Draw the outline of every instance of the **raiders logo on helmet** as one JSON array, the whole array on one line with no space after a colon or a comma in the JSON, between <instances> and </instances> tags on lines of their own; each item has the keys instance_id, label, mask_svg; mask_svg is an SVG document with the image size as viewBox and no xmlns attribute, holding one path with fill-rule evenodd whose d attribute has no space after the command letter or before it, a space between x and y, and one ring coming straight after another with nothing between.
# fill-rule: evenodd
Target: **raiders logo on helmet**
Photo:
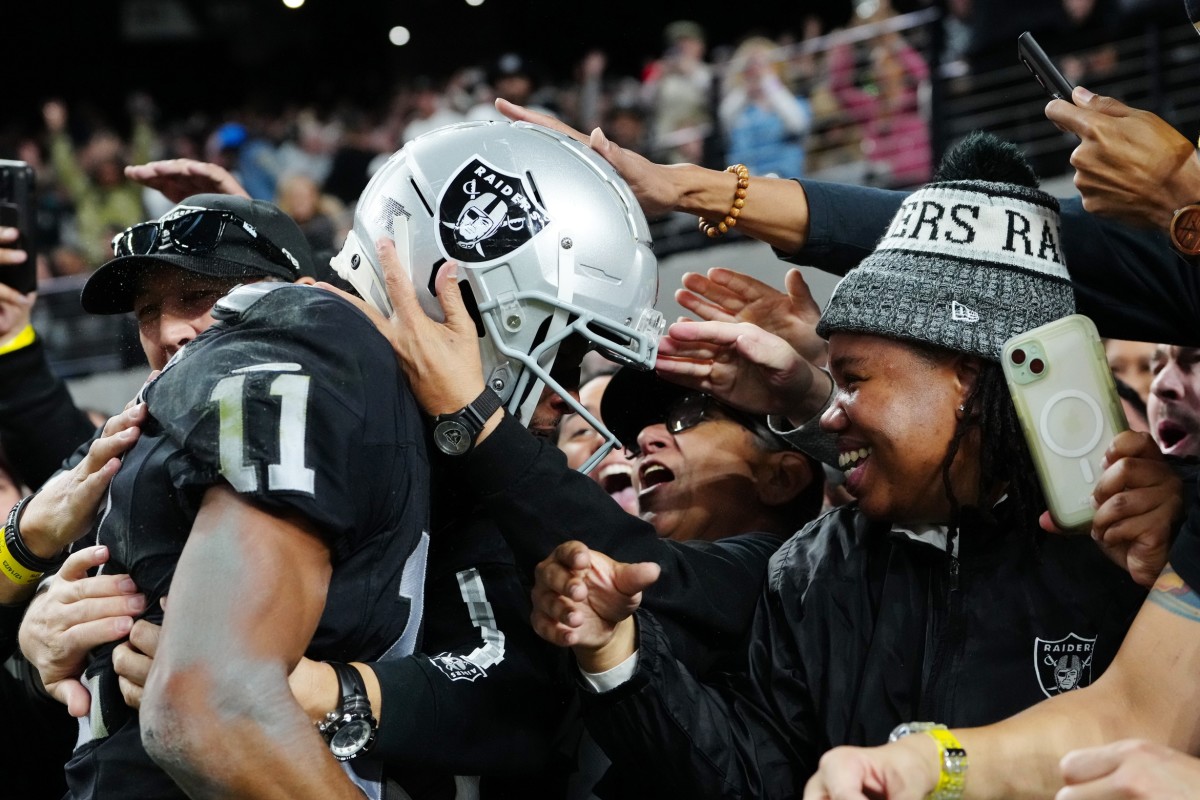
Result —
<instances>
[{"instance_id":1,"label":"raiders logo on helmet","mask_svg":"<svg viewBox=\"0 0 1200 800\"><path fill-rule=\"evenodd\" d=\"M499 170L476 155L464 164L444 186L437 202L441 250L447 258L469 263L485 262L506 256L526 244L549 223L549 218L521 177Z\"/></svg>"}]
</instances>

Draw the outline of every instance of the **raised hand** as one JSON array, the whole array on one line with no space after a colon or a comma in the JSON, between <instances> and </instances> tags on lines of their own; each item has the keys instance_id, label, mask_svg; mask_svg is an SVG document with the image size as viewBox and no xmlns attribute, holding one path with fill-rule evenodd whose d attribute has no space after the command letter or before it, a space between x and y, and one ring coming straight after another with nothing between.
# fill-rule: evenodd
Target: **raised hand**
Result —
<instances>
[{"instance_id":1,"label":"raised hand","mask_svg":"<svg viewBox=\"0 0 1200 800\"><path fill-rule=\"evenodd\" d=\"M1168 123L1152 113L1130 107L1113 98L1097 95L1077 86L1072 95L1074 104L1055 99L1047 105L1045 115L1061 129L1077 134L1081 140L1069 159L1076 170L1074 182L1082 197L1084 208L1093 213L1141 226L1166 230L1176 209L1200 199L1200 165L1195 146Z\"/></svg>"},{"instance_id":2,"label":"raised hand","mask_svg":"<svg viewBox=\"0 0 1200 800\"><path fill-rule=\"evenodd\" d=\"M695 273L685 273L682 282L684 288L675 291L676 301L701 320L752 323L783 339L806 360L818 366L825 366L827 358L827 344L815 331L821 310L813 298L800 270L791 268L785 276L785 293L749 275L725 268L711 268L705 276Z\"/></svg>"},{"instance_id":3,"label":"raised hand","mask_svg":"<svg viewBox=\"0 0 1200 800\"><path fill-rule=\"evenodd\" d=\"M177 203L192 195L208 193L235 195L249 199L250 196L237 180L224 168L216 164L183 158L155 161L139 165L130 165L125 168L125 175L130 179L160 192L172 202Z\"/></svg>"},{"instance_id":4,"label":"raised hand","mask_svg":"<svg viewBox=\"0 0 1200 800\"><path fill-rule=\"evenodd\" d=\"M660 216L679 207L682 197L675 175L677 167L657 164L634 152L621 147L608 140L600 128L595 128L589 136L548 115L536 112L499 98L496 102L497 109L509 119L535 124L555 130L589 146L609 163L629 185L645 214L650 217Z\"/></svg>"},{"instance_id":5,"label":"raised hand","mask_svg":"<svg viewBox=\"0 0 1200 800\"><path fill-rule=\"evenodd\" d=\"M831 388L830 379L818 368L804 359L783 339L749 322L703 322L681 321L672 325L660 342L656 370L666 379L712 395L731 405L755 414L781 414L796 423L802 423L814 415L823 407Z\"/></svg>"},{"instance_id":6,"label":"raised hand","mask_svg":"<svg viewBox=\"0 0 1200 800\"><path fill-rule=\"evenodd\" d=\"M403 370L409 379L418 402L426 412L433 415L457 411L472 402L483 390L482 362L474 323L466 309L457 280L458 262L449 261L442 265L436 278L436 294L445 317L444 323L431 319L420 306L410 275L400 262L393 241L382 238L376 246L394 313L386 318L362 299L324 283L318 283L319 287L337 294L363 311L390 343Z\"/></svg>"},{"instance_id":7,"label":"raised hand","mask_svg":"<svg viewBox=\"0 0 1200 800\"><path fill-rule=\"evenodd\" d=\"M640 604L643 590L653 584L660 574L659 565L647 562L631 564L616 561L578 541L560 544L536 569L531 621L536 632L546 640L561 647L571 647L581 667L588 672L603 672L621 663L636 651L636 629L632 616Z\"/></svg>"},{"instance_id":8,"label":"raised hand","mask_svg":"<svg viewBox=\"0 0 1200 800\"><path fill-rule=\"evenodd\" d=\"M35 555L50 558L81 537L90 529L109 484L121 466L120 456L137 442L146 413L145 403L131 404L122 412L110 418L105 425L101 436L91 443L87 454L74 468L60 472L48 481L27 505L20 519L20 528L26 544Z\"/></svg>"}]
</instances>

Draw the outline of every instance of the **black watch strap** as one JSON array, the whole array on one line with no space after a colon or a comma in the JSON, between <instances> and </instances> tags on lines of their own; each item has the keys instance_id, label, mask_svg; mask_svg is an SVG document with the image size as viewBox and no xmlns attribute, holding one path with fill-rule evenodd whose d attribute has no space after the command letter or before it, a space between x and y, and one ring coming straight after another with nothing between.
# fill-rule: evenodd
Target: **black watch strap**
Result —
<instances>
[{"instance_id":1,"label":"black watch strap","mask_svg":"<svg viewBox=\"0 0 1200 800\"><path fill-rule=\"evenodd\" d=\"M348 761L371 749L375 740L377 721L372 714L365 683L360 673L351 665L339 662L326 662L332 667L338 679L340 696L338 707L327 714L324 720L318 724L318 730L329 745L332 755L339 761Z\"/></svg>"},{"instance_id":2,"label":"black watch strap","mask_svg":"<svg viewBox=\"0 0 1200 800\"><path fill-rule=\"evenodd\" d=\"M492 389L486 388L469 404L458 412L435 416L433 435L435 446L442 452L448 455L464 455L472 449L487 420L503 405L501 399Z\"/></svg>"},{"instance_id":3,"label":"black watch strap","mask_svg":"<svg viewBox=\"0 0 1200 800\"><path fill-rule=\"evenodd\" d=\"M360 712L370 713L370 705L365 684L361 675L358 670L349 664L340 662L327 662L333 669L338 678L340 695L339 706L337 710L341 714L352 714Z\"/></svg>"}]
</instances>

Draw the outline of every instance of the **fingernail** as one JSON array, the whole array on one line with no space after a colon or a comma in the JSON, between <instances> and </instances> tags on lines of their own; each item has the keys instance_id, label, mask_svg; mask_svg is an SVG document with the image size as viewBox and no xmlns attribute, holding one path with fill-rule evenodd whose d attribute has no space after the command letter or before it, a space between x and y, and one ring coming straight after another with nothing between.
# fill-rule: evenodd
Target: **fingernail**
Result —
<instances>
[{"instance_id":1,"label":"fingernail","mask_svg":"<svg viewBox=\"0 0 1200 800\"><path fill-rule=\"evenodd\" d=\"M137 588L135 582L130 578L126 577L119 582L118 587L119 591L123 593L130 593L135 592Z\"/></svg>"},{"instance_id":2,"label":"fingernail","mask_svg":"<svg viewBox=\"0 0 1200 800\"><path fill-rule=\"evenodd\" d=\"M127 633L131 630L133 623L132 617L122 617L115 620L114 625L118 632L123 633Z\"/></svg>"},{"instance_id":3,"label":"fingernail","mask_svg":"<svg viewBox=\"0 0 1200 800\"><path fill-rule=\"evenodd\" d=\"M1081 86L1076 86L1075 91L1076 95L1081 102L1086 103L1090 102L1094 95L1092 92Z\"/></svg>"},{"instance_id":4,"label":"fingernail","mask_svg":"<svg viewBox=\"0 0 1200 800\"><path fill-rule=\"evenodd\" d=\"M94 548L93 555L98 558L101 557L107 557L108 553L108 546L100 545Z\"/></svg>"},{"instance_id":5,"label":"fingernail","mask_svg":"<svg viewBox=\"0 0 1200 800\"><path fill-rule=\"evenodd\" d=\"M1089 501L1090 505L1093 510L1098 510L1099 506L1094 496L1093 497L1089 497Z\"/></svg>"},{"instance_id":6,"label":"fingernail","mask_svg":"<svg viewBox=\"0 0 1200 800\"><path fill-rule=\"evenodd\" d=\"M132 612L139 613L145 609L145 598L141 595L133 595L127 599L127 608Z\"/></svg>"}]
</instances>

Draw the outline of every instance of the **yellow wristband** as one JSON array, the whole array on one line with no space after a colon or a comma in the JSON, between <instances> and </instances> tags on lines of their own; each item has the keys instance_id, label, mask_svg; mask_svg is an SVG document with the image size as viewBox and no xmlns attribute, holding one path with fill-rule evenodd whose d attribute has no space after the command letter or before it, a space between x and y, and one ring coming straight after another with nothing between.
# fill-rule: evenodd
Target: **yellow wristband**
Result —
<instances>
[{"instance_id":1,"label":"yellow wristband","mask_svg":"<svg viewBox=\"0 0 1200 800\"><path fill-rule=\"evenodd\" d=\"M967 764L966 751L954 735L946 728L938 727L923 731L937 742L940 760L940 773L937 786L928 797L934 800L960 800L964 795Z\"/></svg>"},{"instance_id":2,"label":"yellow wristband","mask_svg":"<svg viewBox=\"0 0 1200 800\"><path fill-rule=\"evenodd\" d=\"M9 550L4 536L0 533L0 572L13 583L19 586L31 585L41 579L44 573L30 570L22 566L14 559Z\"/></svg>"},{"instance_id":3,"label":"yellow wristband","mask_svg":"<svg viewBox=\"0 0 1200 800\"><path fill-rule=\"evenodd\" d=\"M35 332L31 324L27 324L14 338L7 343L0 346L0 356L26 347L35 341L36 337Z\"/></svg>"}]
</instances>

